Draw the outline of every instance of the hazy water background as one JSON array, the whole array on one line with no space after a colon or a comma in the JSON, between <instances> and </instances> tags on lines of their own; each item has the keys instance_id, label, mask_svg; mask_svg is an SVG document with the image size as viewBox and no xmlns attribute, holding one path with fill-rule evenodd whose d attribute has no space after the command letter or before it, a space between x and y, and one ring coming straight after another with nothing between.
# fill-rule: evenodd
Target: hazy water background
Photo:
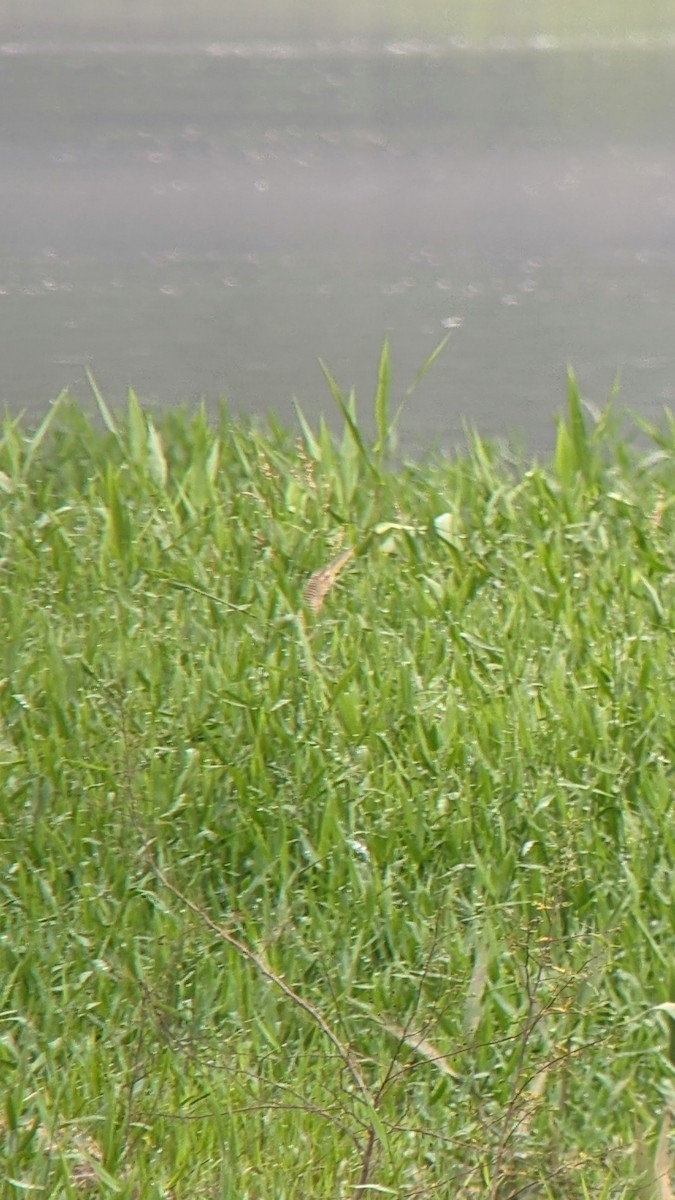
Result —
<instances>
[{"instance_id":1,"label":"hazy water background","mask_svg":"<svg viewBox=\"0 0 675 1200\"><path fill-rule=\"evenodd\" d=\"M450 328L450 343L409 404L402 426L406 441L451 443L465 419L487 435L521 431L535 448L551 445L553 414L563 403L565 363L573 363L585 394L600 404L620 368L623 402L653 416L675 396L675 15L655 2L648 26L637 4L589 5L580 25L543 3L539 27L528 25L531 4L510 5L508 28L494 3L383 6L372 2L332 9L291 3L201 4L187 14L176 4L62 3L58 21L45 22L43 4L10 1L0 25L0 400L36 415L64 385L84 396L87 364L111 399L122 400L127 384L161 404L225 395L235 409L273 410L291 422L293 393L311 415L329 406L316 358L322 356L342 386L355 385L363 408L368 405L382 336L390 337L396 385L402 391L427 353Z\"/></svg>"}]
</instances>

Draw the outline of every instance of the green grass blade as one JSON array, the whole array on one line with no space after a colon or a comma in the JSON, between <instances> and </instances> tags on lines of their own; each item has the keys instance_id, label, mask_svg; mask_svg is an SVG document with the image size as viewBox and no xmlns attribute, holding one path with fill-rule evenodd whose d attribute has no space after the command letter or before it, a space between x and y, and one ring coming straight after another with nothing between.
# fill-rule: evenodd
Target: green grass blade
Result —
<instances>
[{"instance_id":1,"label":"green grass blade","mask_svg":"<svg viewBox=\"0 0 675 1200\"><path fill-rule=\"evenodd\" d=\"M133 389L129 388L127 404L127 424L129 451L130 458L141 470L145 469L148 445L148 423Z\"/></svg>"},{"instance_id":2,"label":"green grass blade","mask_svg":"<svg viewBox=\"0 0 675 1200\"><path fill-rule=\"evenodd\" d=\"M590 479L591 449L580 397L574 373L569 366L567 372L567 417L568 431L575 469L587 480Z\"/></svg>"},{"instance_id":3,"label":"green grass blade","mask_svg":"<svg viewBox=\"0 0 675 1200\"><path fill-rule=\"evenodd\" d=\"M324 362L320 358L319 363L334 401L342 415L345 425L358 452L366 467L377 480L381 479L380 472L369 454L360 430L356 421L350 410L349 404L345 400L336 383Z\"/></svg>"},{"instance_id":4,"label":"green grass blade","mask_svg":"<svg viewBox=\"0 0 675 1200\"><path fill-rule=\"evenodd\" d=\"M51 406L48 412L29 441L28 448L23 464L23 471L24 477L28 474L30 467L42 445L50 429L53 424L61 406L69 394L65 388L58 396Z\"/></svg>"},{"instance_id":5,"label":"green grass blade","mask_svg":"<svg viewBox=\"0 0 675 1200\"><path fill-rule=\"evenodd\" d=\"M161 438L151 418L147 419L147 437L148 471L153 482L158 489L163 491L166 487L168 476L168 468Z\"/></svg>"},{"instance_id":6,"label":"green grass blade","mask_svg":"<svg viewBox=\"0 0 675 1200\"><path fill-rule=\"evenodd\" d=\"M628 1149L644 1125L643 1178L664 1192L669 1166L662 1116L675 1054L675 978L671 978L675 833L672 817L673 691L672 451L665 444L648 458L601 416L588 426L590 482L604 469L608 487L585 486L568 413L554 459L523 461L471 435L465 453L389 465L375 484L345 413L337 439L320 418L311 444L271 421L262 431L247 420L144 409L94 422L64 403L21 478L30 436L6 421L0 452L0 811L1 1173L17 1190L142 1192L223 1197L490 1194L606 1198L638 1193ZM332 584L350 546L355 564L314 620L302 587ZM346 392L342 402L375 467L382 466Z\"/></svg>"},{"instance_id":7,"label":"green grass blade","mask_svg":"<svg viewBox=\"0 0 675 1200\"><path fill-rule=\"evenodd\" d=\"M113 465L109 464L106 475L107 525L107 540L109 551L121 562L129 564L132 545L132 538L130 517L119 489L117 473Z\"/></svg>"},{"instance_id":8,"label":"green grass blade","mask_svg":"<svg viewBox=\"0 0 675 1200\"><path fill-rule=\"evenodd\" d=\"M293 403L301 429L307 452L312 459L317 462L322 462L322 451L312 431L296 398L294 396Z\"/></svg>"},{"instance_id":9,"label":"green grass blade","mask_svg":"<svg viewBox=\"0 0 675 1200\"><path fill-rule=\"evenodd\" d=\"M387 434L390 446L392 443L400 417L416 388L427 372L445 348L451 336L450 332L443 337L426 358L403 395L389 424Z\"/></svg>"},{"instance_id":10,"label":"green grass blade","mask_svg":"<svg viewBox=\"0 0 675 1200\"><path fill-rule=\"evenodd\" d=\"M389 340L385 337L382 346L378 366L376 389L374 399L374 416L377 439L374 448L374 453L379 456L385 450L390 432L388 421L389 393L390 367Z\"/></svg>"},{"instance_id":11,"label":"green grass blade","mask_svg":"<svg viewBox=\"0 0 675 1200\"><path fill-rule=\"evenodd\" d=\"M89 367L86 367L86 375L101 417L105 426L108 430L115 438L121 450L125 453L125 448L124 441L117 425Z\"/></svg>"}]
</instances>

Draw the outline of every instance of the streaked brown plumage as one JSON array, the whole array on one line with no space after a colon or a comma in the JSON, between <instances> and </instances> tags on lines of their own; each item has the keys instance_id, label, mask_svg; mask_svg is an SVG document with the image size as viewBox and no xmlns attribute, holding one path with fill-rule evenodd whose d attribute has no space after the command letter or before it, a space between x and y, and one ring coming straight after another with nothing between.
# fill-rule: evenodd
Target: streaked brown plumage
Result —
<instances>
[{"instance_id":1,"label":"streaked brown plumage","mask_svg":"<svg viewBox=\"0 0 675 1200\"><path fill-rule=\"evenodd\" d=\"M319 611L326 596L335 582L341 570L354 553L353 548L349 548L339 554L325 566L314 572L310 577L304 589L304 598L307 605L314 614Z\"/></svg>"}]
</instances>

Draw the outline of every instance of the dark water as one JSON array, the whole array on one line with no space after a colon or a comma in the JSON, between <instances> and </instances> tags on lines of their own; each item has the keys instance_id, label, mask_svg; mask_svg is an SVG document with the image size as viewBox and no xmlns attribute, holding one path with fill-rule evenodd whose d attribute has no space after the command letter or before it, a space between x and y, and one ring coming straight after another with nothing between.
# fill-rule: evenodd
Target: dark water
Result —
<instances>
[{"instance_id":1,"label":"dark water","mask_svg":"<svg viewBox=\"0 0 675 1200\"><path fill-rule=\"evenodd\" d=\"M424 357L449 329L451 342L410 401L402 427L409 442L453 441L465 419L486 434L520 433L536 448L551 444L553 414L563 403L565 363L573 363L586 396L600 404L621 368L623 402L653 416L675 396L675 49L669 44L556 45L528 42L483 47L343 41L271 43L60 42L53 29L48 39L15 41L0 50L0 397L11 408L37 413L64 385L85 396L84 369L89 364L109 398L122 399L127 385L162 404L225 395L235 407L292 418L293 393L310 415L330 406L316 360L321 356L344 387L353 384L367 409L381 337L390 336L396 388L402 392Z\"/></svg>"}]
</instances>

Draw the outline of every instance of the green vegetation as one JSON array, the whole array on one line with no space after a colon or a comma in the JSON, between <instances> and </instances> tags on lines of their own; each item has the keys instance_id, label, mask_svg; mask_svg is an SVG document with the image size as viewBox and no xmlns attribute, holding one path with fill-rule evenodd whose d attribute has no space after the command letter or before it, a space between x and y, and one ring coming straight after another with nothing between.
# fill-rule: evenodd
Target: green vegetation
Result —
<instances>
[{"instance_id":1,"label":"green vegetation","mask_svg":"<svg viewBox=\"0 0 675 1200\"><path fill-rule=\"evenodd\" d=\"M300 437L221 416L166 414L156 426L131 394L126 415L115 418L97 396L105 427L97 429L64 397L34 434L7 419L0 447L2 661L0 672L1 923L0 930L1 1196L335 1200L339 1197L666 1197L675 1041L673 761L674 422L649 431L650 452L631 450L618 436L610 408L592 419L582 407L572 378L551 464L524 463L470 435L467 450L450 459L400 464L392 461L387 347L378 372L373 440L357 424L354 402L327 379L345 426L341 441L300 419ZM309 578L349 546L356 551L324 589L305 593Z\"/></svg>"}]
</instances>

